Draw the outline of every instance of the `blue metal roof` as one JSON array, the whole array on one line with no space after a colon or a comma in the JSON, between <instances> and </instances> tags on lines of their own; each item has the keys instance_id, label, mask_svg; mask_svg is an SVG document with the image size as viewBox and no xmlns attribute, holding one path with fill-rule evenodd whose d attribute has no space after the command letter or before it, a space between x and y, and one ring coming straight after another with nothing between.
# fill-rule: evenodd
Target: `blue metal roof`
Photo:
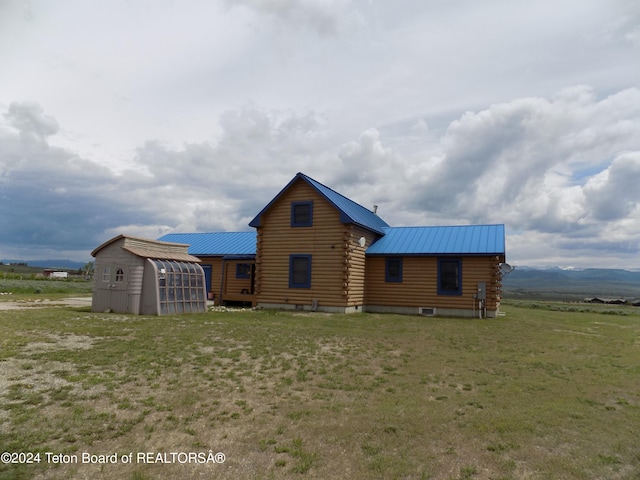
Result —
<instances>
[{"instance_id":1,"label":"blue metal roof","mask_svg":"<svg viewBox=\"0 0 640 480\"><path fill-rule=\"evenodd\" d=\"M366 255L452 255L456 254L481 255L505 254L505 229L503 224L493 225L433 226L411 227L383 227L384 236L372 244L367 250ZM256 255L256 231L244 232L184 233L169 234L159 237L159 241L189 244L188 253L192 256Z\"/></svg>"},{"instance_id":2,"label":"blue metal roof","mask_svg":"<svg viewBox=\"0 0 640 480\"><path fill-rule=\"evenodd\" d=\"M247 232L226 232L204 233L174 233L165 235L159 238L160 241L181 243L189 245L188 251L189 255L202 256L241 255L256 255L256 231L249 231Z\"/></svg>"},{"instance_id":3,"label":"blue metal roof","mask_svg":"<svg viewBox=\"0 0 640 480\"><path fill-rule=\"evenodd\" d=\"M503 224L497 225L430 226L418 227L390 227L384 229L385 235L370 246L366 251L366 255L438 255L457 254L478 255L505 254L505 230Z\"/></svg>"},{"instance_id":4,"label":"blue metal roof","mask_svg":"<svg viewBox=\"0 0 640 480\"><path fill-rule=\"evenodd\" d=\"M390 226L385 221L376 214L346 197L336 192L330 188L305 175L299 172L249 224L251 227L259 227L261 223L261 217L272 205L296 180L301 179L313 187L333 205L337 208L340 213L340 219L342 223L351 223L356 224L380 234L384 234L384 229Z\"/></svg>"}]
</instances>

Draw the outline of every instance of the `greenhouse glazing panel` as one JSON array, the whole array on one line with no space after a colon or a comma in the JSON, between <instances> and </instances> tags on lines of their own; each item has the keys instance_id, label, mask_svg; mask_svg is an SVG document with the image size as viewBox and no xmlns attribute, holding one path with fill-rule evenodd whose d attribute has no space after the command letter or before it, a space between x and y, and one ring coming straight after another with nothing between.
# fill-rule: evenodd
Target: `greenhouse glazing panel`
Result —
<instances>
[{"instance_id":1,"label":"greenhouse glazing panel","mask_svg":"<svg viewBox=\"0 0 640 480\"><path fill-rule=\"evenodd\" d=\"M160 306L161 313L205 312L206 308L203 290L204 282L203 273L197 264L187 262L183 262L162 260L154 260L158 273L158 282Z\"/></svg>"}]
</instances>

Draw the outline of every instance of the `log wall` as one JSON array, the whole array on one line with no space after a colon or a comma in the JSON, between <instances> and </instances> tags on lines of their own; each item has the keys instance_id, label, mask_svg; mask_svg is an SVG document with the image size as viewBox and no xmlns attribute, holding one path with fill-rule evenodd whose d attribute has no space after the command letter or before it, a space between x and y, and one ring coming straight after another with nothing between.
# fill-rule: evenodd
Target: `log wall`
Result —
<instances>
[{"instance_id":1,"label":"log wall","mask_svg":"<svg viewBox=\"0 0 640 480\"><path fill-rule=\"evenodd\" d=\"M341 224L339 211L312 187L303 181L297 181L262 215L261 226L257 228L256 277L255 287L258 304L312 305L313 300L317 300L319 306L332 306L345 307L349 305L350 283L349 262L362 263L361 270L365 266L359 258L364 256L364 252L350 252L353 247L351 227ZM289 263L291 254L303 254L312 256L311 276L311 288L289 288ZM291 202L313 201L312 227L291 227ZM362 291L363 279L360 286L353 291ZM362 293L353 297L362 298Z\"/></svg>"},{"instance_id":2,"label":"log wall","mask_svg":"<svg viewBox=\"0 0 640 480\"><path fill-rule=\"evenodd\" d=\"M462 261L462 295L439 295L437 286L438 270L438 257L410 256L403 256L403 271L402 282L385 282L385 256L372 256L367 258L366 287L366 293L365 300L366 304L405 307L431 307L451 309L474 309L476 293L479 282L486 282L487 291L486 308L492 311L497 310L500 300L500 271L498 266L501 259L495 256L479 257L460 257Z\"/></svg>"}]
</instances>

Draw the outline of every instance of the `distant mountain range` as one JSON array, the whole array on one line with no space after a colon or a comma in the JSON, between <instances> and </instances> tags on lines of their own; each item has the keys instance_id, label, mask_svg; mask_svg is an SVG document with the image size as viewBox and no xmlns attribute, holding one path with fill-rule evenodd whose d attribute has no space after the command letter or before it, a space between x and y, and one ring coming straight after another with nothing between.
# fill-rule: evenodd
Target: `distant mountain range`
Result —
<instances>
[{"instance_id":1,"label":"distant mountain range","mask_svg":"<svg viewBox=\"0 0 640 480\"><path fill-rule=\"evenodd\" d=\"M599 297L633 299L640 298L640 271L631 271L620 269L601 269L597 268L571 269L557 267L541 268L523 267L516 267L516 269L503 277L503 291L506 298L514 298L526 296L575 299L579 297Z\"/></svg>"},{"instance_id":2,"label":"distant mountain range","mask_svg":"<svg viewBox=\"0 0 640 480\"><path fill-rule=\"evenodd\" d=\"M29 267L50 268L65 270L77 270L82 268L87 263L78 262L67 260L58 260L54 259L52 260L0 260L1 263L5 264L9 264L26 263Z\"/></svg>"}]
</instances>

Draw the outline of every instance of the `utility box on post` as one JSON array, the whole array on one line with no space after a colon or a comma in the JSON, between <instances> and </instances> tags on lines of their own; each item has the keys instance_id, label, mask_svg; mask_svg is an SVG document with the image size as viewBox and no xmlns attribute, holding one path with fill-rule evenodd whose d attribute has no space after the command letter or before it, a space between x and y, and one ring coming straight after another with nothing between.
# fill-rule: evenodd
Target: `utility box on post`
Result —
<instances>
[{"instance_id":1,"label":"utility box on post","mask_svg":"<svg viewBox=\"0 0 640 480\"><path fill-rule=\"evenodd\" d=\"M480 282L478 283L477 292L477 299L480 300L486 300L486 282Z\"/></svg>"},{"instance_id":2,"label":"utility box on post","mask_svg":"<svg viewBox=\"0 0 640 480\"><path fill-rule=\"evenodd\" d=\"M479 318L486 318L486 282L478 282L477 287L476 302L477 300L478 308Z\"/></svg>"}]
</instances>

